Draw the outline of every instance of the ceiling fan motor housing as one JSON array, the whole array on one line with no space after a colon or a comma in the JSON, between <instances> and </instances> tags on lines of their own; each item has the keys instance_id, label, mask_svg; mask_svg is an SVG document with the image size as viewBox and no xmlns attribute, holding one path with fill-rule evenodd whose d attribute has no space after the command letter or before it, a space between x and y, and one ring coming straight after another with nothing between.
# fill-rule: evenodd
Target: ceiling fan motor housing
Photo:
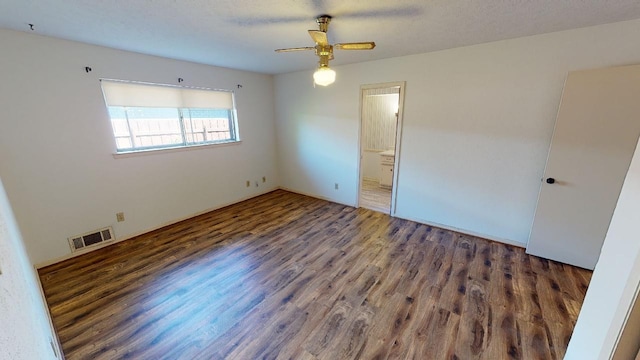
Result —
<instances>
[{"instance_id":1,"label":"ceiling fan motor housing","mask_svg":"<svg viewBox=\"0 0 640 360\"><path fill-rule=\"evenodd\" d=\"M331 45L322 45L318 44L317 46L316 44L316 55L318 55L320 59L319 60L320 66L328 66L329 60L333 59L332 58L333 52L333 46Z\"/></svg>"},{"instance_id":2,"label":"ceiling fan motor housing","mask_svg":"<svg viewBox=\"0 0 640 360\"><path fill-rule=\"evenodd\" d=\"M327 15L320 15L316 20L317 23L319 27L319 30L326 33L328 30L328 26L331 20L331 16Z\"/></svg>"}]
</instances>

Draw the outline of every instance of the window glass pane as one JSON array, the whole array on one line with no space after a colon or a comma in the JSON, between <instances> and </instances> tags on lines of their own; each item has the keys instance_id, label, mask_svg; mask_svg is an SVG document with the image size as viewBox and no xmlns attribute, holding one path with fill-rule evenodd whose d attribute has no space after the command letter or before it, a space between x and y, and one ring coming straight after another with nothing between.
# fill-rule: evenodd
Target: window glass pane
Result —
<instances>
[{"instance_id":1,"label":"window glass pane","mask_svg":"<svg viewBox=\"0 0 640 360\"><path fill-rule=\"evenodd\" d=\"M106 102L118 153L124 152L199 145L238 141L233 97L233 93L228 91L177 87L160 85L131 83L120 81L103 81L103 89L105 96L110 95ZM167 97L157 96L159 92L152 92L156 86L161 93L174 93L181 94L179 103L169 101Z\"/></svg>"},{"instance_id":2,"label":"window glass pane","mask_svg":"<svg viewBox=\"0 0 640 360\"><path fill-rule=\"evenodd\" d=\"M199 143L216 142L233 140L232 135L231 126L232 122L231 111L224 109L183 109L183 114L185 121L185 135L188 143Z\"/></svg>"},{"instance_id":3,"label":"window glass pane","mask_svg":"<svg viewBox=\"0 0 640 360\"><path fill-rule=\"evenodd\" d=\"M128 125L124 107L109 107L108 109L110 117L116 143L118 149L127 149L133 147L132 140L130 136L129 126Z\"/></svg>"},{"instance_id":4,"label":"window glass pane","mask_svg":"<svg viewBox=\"0 0 640 360\"><path fill-rule=\"evenodd\" d=\"M133 148L149 148L173 146L183 144L184 140L182 134L178 109L174 108L168 108L126 107L126 114L128 118L131 137L134 144Z\"/></svg>"}]
</instances>

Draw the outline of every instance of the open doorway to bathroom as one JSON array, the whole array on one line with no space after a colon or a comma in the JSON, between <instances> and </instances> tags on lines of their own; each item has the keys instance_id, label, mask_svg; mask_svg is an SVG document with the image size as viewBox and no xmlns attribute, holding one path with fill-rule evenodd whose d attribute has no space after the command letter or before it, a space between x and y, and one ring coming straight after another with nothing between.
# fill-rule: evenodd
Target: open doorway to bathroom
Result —
<instances>
[{"instance_id":1,"label":"open doorway to bathroom","mask_svg":"<svg viewBox=\"0 0 640 360\"><path fill-rule=\"evenodd\" d=\"M360 159L360 175L358 205L363 207L393 215L395 208L395 192L397 180L398 167L400 134L404 93L404 82L369 85L361 86Z\"/></svg>"}]
</instances>

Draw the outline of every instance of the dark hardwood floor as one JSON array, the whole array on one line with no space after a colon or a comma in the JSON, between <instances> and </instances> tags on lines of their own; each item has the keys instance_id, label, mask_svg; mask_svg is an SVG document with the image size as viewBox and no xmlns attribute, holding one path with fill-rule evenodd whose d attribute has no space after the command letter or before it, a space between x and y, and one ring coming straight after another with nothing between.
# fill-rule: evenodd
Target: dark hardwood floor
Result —
<instances>
[{"instance_id":1,"label":"dark hardwood floor","mask_svg":"<svg viewBox=\"0 0 640 360\"><path fill-rule=\"evenodd\" d=\"M358 209L283 191L276 191L39 270L39 274L66 359L494 359L562 359L592 274L588 271L527 255L522 249L399 219L365 209Z\"/></svg>"}]
</instances>

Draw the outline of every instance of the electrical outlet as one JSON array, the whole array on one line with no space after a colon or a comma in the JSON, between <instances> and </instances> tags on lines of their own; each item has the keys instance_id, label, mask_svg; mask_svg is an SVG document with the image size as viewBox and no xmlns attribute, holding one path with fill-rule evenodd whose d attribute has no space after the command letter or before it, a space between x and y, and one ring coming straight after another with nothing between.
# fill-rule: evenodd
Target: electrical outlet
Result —
<instances>
[{"instance_id":1,"label":"electrical outlet","mask_svg":"<svg viewBox=\"0 0 640 360\"><path fill-rule=\"evenodd\" d=\"M124 213L123 212L120 212L116 213L116 216L117 222L121 222L125 221Z\"/></svg>"},{"instance_id":2,"label":"electrical outlet","mask_svg":"<svg viewBox=\"0 0 640 360\"><path fill-rule=\"evenodd\" d=\"M246 182L246 187L250 187L250 182L248 179Z\"/></svg>"},{"instance_id":3,"label":"electrical outlet","mask_svg":"<svg viewBox=\"0 0 640 360\"><path fill-rule=\"evenodd\" d=\"M266 182L266 178L264 175L262 178L262 182L265 183Z\"/></svg>"},{"instance_id":4,"label":"electrical outlet","mask_svg":"<svg viewBox=\"0 0 640 360\"><path fill-rule=\"evenodd\" d=\"M337 190L339 189L339 184L337 183L334 184L334 189Z\"/></svg>"}]
</instances>

